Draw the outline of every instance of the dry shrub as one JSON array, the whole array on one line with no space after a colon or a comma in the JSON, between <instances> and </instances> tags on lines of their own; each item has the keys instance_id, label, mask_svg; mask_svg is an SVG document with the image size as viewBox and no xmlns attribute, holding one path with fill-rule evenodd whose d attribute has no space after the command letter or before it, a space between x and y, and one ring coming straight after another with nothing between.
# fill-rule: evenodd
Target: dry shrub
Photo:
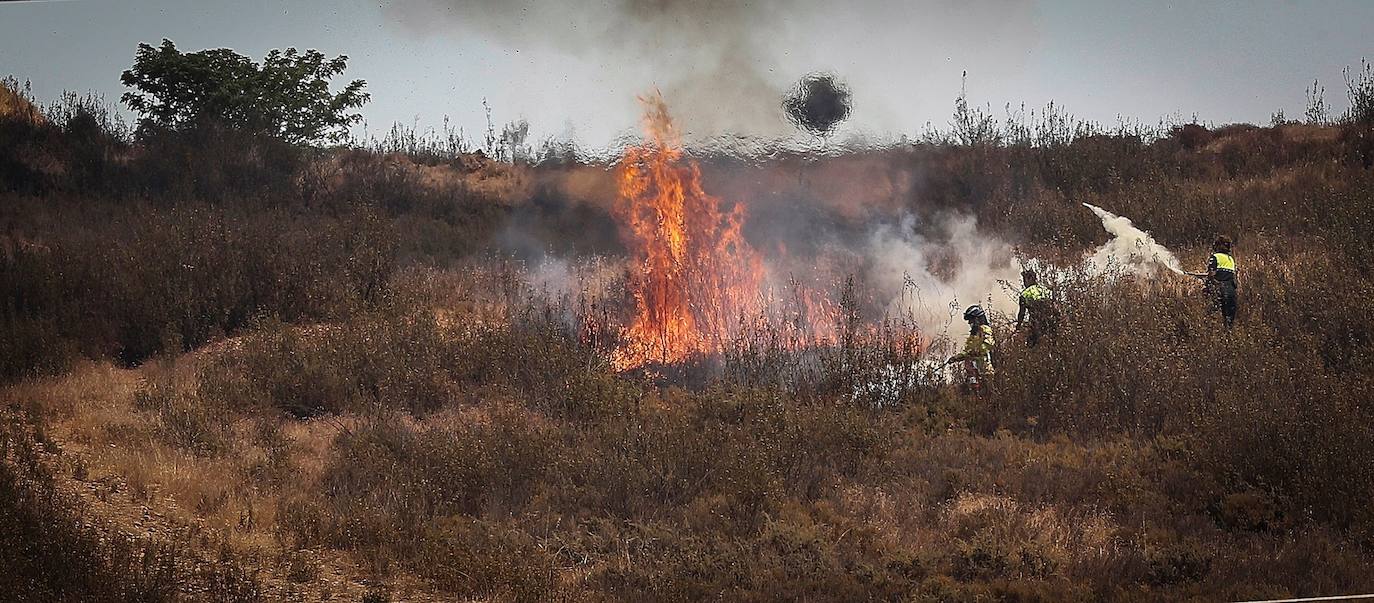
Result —
<instances>
[{"instance_id":1,"label":"dry shrub","mask_svg":"<svg viewBox=\"0 0 1374 603\"><path fill-rule=\"evenodd\" d=\"M200 386L203 398L222 406L252 409L279 409L297 417L308 417L326 413L373 410L385 404L418 412L432 411L453 400L454 384L447 380L442 355L448 348L443 333L428 313L407 314L369 314L340 325L299 328L280 323L271 324L233 349L213 359L204 369Z\"/></svg>"},{"instance_id":2,"label":"dry shrub","mask_svg":"<svg viewBox=\"0 0 1374 603\"><path fill-rule=\"evenodd\" d=\"M685 532L663 523L633 523L618 528L603 524L583 535L583 545L601 549L592 553L609 561L592 572L588 579L595 588L620 600L696 600L721 597L743 601L893 599L914 591L927 574L923 562L904 549L869 549L859 552L841 542L848 528L822 524L797 511L767 523L756 532L733 536L719 531Z\"/></svg>"},{"instance_id":3,"label":"dry shrub","mask_svg":"<svg viewBox=\"0 0 1374 603\"><path fill-rule=\"evenodd\" d=\"M1354 274L1339 280L1327 279L1325 264L1288 272L1277 262L1260 257L1250 262L1242 283L1243 319L1231 330L1221 327L1219 317L1205 312L1205 299L1122 283L1070 280L1058 288L1069 298L1069 323L1038 349L1007 349L993 395L987 403L994 423L1030 434L1067 433L1081 435L1130 434L1140 437L1179 437L1196 467L1216 477L1228 494L1255 488L1282 497L1282 513L1367 530L1374 525L1362 507L1347 502L1374 494L1374 475L1357 461L1374 451L1374 432L1365 400L1370 398L1370 348L1367 327L1351 322L1367 304L1370 282Z\"/></svg>"},{"instance_id":4,"label":"dry shrub","mask_svg":"<svg viewBox=\"0 0 1374 603\"><path fill-rule=\"evenodd\" d=\"M1131 285L1082 279L1061 284L1071 310L1068 324L1039 349L1012 348L988 407L996 423L1030 433L1069 433L1087 437L1118 433L1150 437L1161 434L1181 439L1197 467L1215 476L1230 493L1254 488L1282 495L1286 513L1366 530L1374 526L1364 508L1346 501L1374 494L1374 474L1356 460L1374 451L1374 437L1369 414L1371 352L1368 328L1356 319L1367 305L1370 282L1352 273L1338 289L1326 277L1334 267L1325 261L1295 272L1261 256L1248 264L1242 291L1245 316L1234 329L1221 328L1218 315L1206 313L1206 299Z\"/></svg>"},{"instance_id":5,"label":"dry shrub","mask_svg":"<svg viewBox=\"0 0 1374 603\"><path fill-rule=\"evenodd\" d=\"M57 478L47 463L43 432L26 417L6 410L0 413L0 537L7 545L0 548L0 562L6 569L0 573L0 591L15 600L152 601L256 601L263 597L255 574L245 571L236 559L226 558L207 564L193 557L185 534L131 538L91 517L83 502L57 485Z\"/></svg>"},{"instance_id":6,"label":"dry shrub","mask_svg":"<svg viewBox=\"0 0 1374 603\"><path fill-rule=\"evenodd\" d=\"M461 517L448 517L437 520L426 526L419 536L419 551L408 565L417 574L430 580L438 588L455 596L524 601L546 601L559 599L555 559L516 521L487 521Z\"/></svg>"},{"instance_id":7,"label":"dry shrub","mask_svg":"<svg viewBox=\"0 0 1374 603\"><path fill-rule=\"evenodd\" d=\"M399 154L352 150L335 152L308 163L301 171L302 194L315 203L335 207L345 207L357 203L367 203L395 218L400 237L402 257L444 263L480 252L500 229L511 207L521 205L529 195L530 177L526 168L494 162L477 155L463 155L441 161Z\"/></svg>"},{"instance_id":8,"label":"dry shrub","mask_svg":"<svg viewBox=\"0 0 1374 603\"><path fill-rule=\"evenodd\" d=\"M1100 435L1119 432L1146 434L1158 433L1176 414L1180 385L1201 369L1190 354L1192 341L1199 333L1217 329L1220 320L1203 315L1201 297L1194 299L1164 295L1130 281L1103 279L1075 272L1054 285L1067 315L1061 326L1037 348L1028 349L1016 338L1002 348L1002 360L988 405L998 425L1022 429L1034 428L1041 433L1065 432L1082 435Z\"/></svg>"},{"instance_id":9,"label":"dry shrub","mask_svg":"<svg viewBox=\"0 0 1374 603\"><path fill-rule=\"evenodd\" d=\"M832 491L841 479L877 470L892 437L888 426L872 422L867 412L844 405L822 402L793 405L777 390L711 390L698 394L675 393L635 416L617 417L577 432L578 448L563 458L557 476L564 480L557 489L569 509L597 509L624 518L657 518L700 499L708 504L713 523L742 528L753 527L785 497L813 499Z\"/></svg>"},{"instance_id":10,"label":"dry shrub","mask_svg":"<svg viewBox=\"0 0 1374 603\"><path fill-rule=\"evenodd\" d=\"M1233 540L1210 549L1211 572L1207 581L1190 587L1191 593L1216 592L1218 597L1233 600L1306 597L1329 593L1362 593L1374 586L1374 578L1363 566L1368 560L1361 550L1351 550L1345 538L1322 528L1316 528L1303 532L1301 536L1275 542L1271 539ZM1196 540L1185 546L1201 547Z\"/></svg>"},{"instance_id":11,"label":"dry shrub","mask_svg":"<svg viewBox=\"0 0 1374 603\"><path fill-rule=\"evenodd\" d=\"M63 288L59 287L62 258L46 247L23 239L0 238L0 293L0 337L7 342L0 354L0 380L8 381L24 377L59 373L68 368L80 350L75 339L62 323L62 318L49 309L62 303Z\"/></svg>"},{"instance_id":12,"label":"dry shrub","mask_svg":"<svg viewBox=\"0 0 1374 603\"><path fill-rule=\"evenodd\" d=\"M556 518L609 517L599 525L607 540L588 540L559 528L566 550L559 556L602 565L619 557L626 530L654 522L668 533L686 529L691 535L640 553L669 557L615 568L593 580L627 596L685 596L733 587L677 563L695 564L701 547L727 535L752 542L753 552L735 552L739 560L769 560L747 574L746 592L765 593L779 580L811 571L796 565L809 547L825 547L824 575L810 580L794 592L859 593L872 584L907 584L895 575L918 571L909 556L876 550L870 528L832 512L825 525L808 527L825 538L770 519L789 500L816 501L835 494L840 483L880 469L887 436L853 406L821 403L792 408L775 392L714 390L700 394L677 393L632 413L604 416L589 424L584 417L548 413L539 406L491 405L433 413L420 420L388 414L340 434L316 495L286 500L278 511L280 530L300 547L321 543L360 552L376 568L405 567L456 593L524 598L526 593L548 589L552 563L532 534ZM842 530L868 545L830 550L830 538ZM857 570L846 560L857 553L869 559ZM808 522L806 511L793 510L793 522ZM725 568L737 562L717 560L712 567Z\"/></svg>"},{"instance_id":13,"label":"dry shrub","mask_svg":"<svg viewBox=\"0 0 1374 603\"><path fill-rule=\"evenodd\" d=\"M452 357L454 377L468 387L499 397L518 397L526 406L552 414L586 420L626 413L633 405L637 390L634 385L616 377L606 356L587 348L561 320L545 315L511 327L478 327L464 332L454 343L458 352Z\"/></svg>"},{"instance_id":14,"label":"dry shrub","mask_svg":"<svg viewBox=\"0 0 1374 603\"><path fill-rule=\"evenodd\" d=\"M348 316L381 300L392 265L394 235L377 217L363 210L335 218L300 219L272 212L243 215L202 206L142 214L142 207L117 210L96 227L73 226L0 257L0 282L6 285L0 323L6 336L25 336L26 345L8 346L0 357L6 379L59 369L74 351L136 364L161 351L175 352L202 345L213 338L238 332L262 315L296 322ZM34 342L44 342L43 349L30 349Z\"/></svg>"},{"instance_id":15,"label":"dry shrub","mask_svg":"<svg viewBox=\"0 0 1374 603\"><path fill-rule=\"evenodd\" d=\"M856 226L876 213L909 210L921 220L953 210L976 214L981 227L1067 264L1107 236L1078 202L1089 201L1130 216L1172 247L1204 246L1218 231L1237 235L1242 266L1241 320L1224 330L1190 281L1055 275L1066 321L1034 350L999 328L998 375L985 397L963 396L914 370L930 351L894 335L793 355L782 331L757 332L708 371L681 370L692 392L612 371L604 353L616 343L608 310L588 322L587 303L538 302L519 272L501 263L488 274L425 280L425 266L398 273L396 257L471 268L510 218L530 226L529 251L576 249L565 233L603 223L603 208L585 194L612 185L595 166L571 179L588 182L531 188L541 169L500 165L468 155L426 157L289 148L212 131L124 144L90 110L53 126L0 122L0 189L45 196L7 206L0 314L0 378L61 371L75 355L118 356L129 363L247 332L206 352L188 382L164 382L153 370L137 398L148 424L113 422L109 438L177 449L199 469L248 449L243 482L262 489L273 510L260 516L286 542L355 552L372 570L413 572L454 596L496 598L738 599L1097 600L1263 598L1369 589L1373 517L1362 502L1372 495L1374 335L1365 323L1370 309L1374 180L1332 131L1242 127L1104 132L1059 124L1032 136L990 133L1007 144L924 144L867 155L787 159L735 171L739 181L766 182L774 202L811 183L836 192L812 218ZM6 525L28 543L49 524L61 549L20 568L89 567L141 581L137 567L87 562L102 549L69 534L63 507L23 504L34 512ZM277 428L310 431L316 445L297 479ZM230 487L219 483L182 502L212 516ZM128 471L158 474L157 455L134 449ZM261 440L244 447L241 420L256 417ZM867 396L860 387L888 379L895 395ZM865 193L828 176L864 172ZM614 253L612 229L603 225L592 243ZM97 579L77 571L67 593Z\"/></svg>"},{"instance_id":16,"label":"dry shrub","mask_svg":"<svg viewBox=\"0 0 1374 603\"><path fill-rule=\"evenodd\" d=\"M207 122L198 128L173 130L146 129L130 157L120 165L123 169L109 181L115 195L141 195L165 204L188 199L221 202L250 199L265 206L278 199L289 199L297 193L294 175L305 166L314 150Z\"/></svg>"},{"instance_id":17,"label":"dry shrub","mask_svg":"<svg viewBox=\"0 0 1374 603\"><path fill-rule=\"evenodd\" d=\"M300 418L329 413L398 409L425 414L449 405L468 403L487 398L517 399L529 407L558 415L587 418L622 412L630 406L631 385L613 377L606 359L585 350L566 324L550 316L535 317L516 325L442 325L432 312L392 308L365 314L343 323L301 328L275 322L208 364L201 388L206 398L229 407L278 408Z\"/></svg>"},{"instance_id":18,"label":"dry shrub","mask_svg":"<svg viewBox=\"0 0 1374 603\"><path fill-rule=\"evenodd\" d=\"M558 450L554 436L527 414L511 407L479 418L470 414L435 419L423 426L404 421L376 422L342 434L336 444L336 458L323 474L326 514L314 520L324 524L305 532L316 532L339 547L377 548L380 562L414 556L413 544L394 537L398 534L418 534L430 520L459 514L500 516L525 507L541 488Z\"/></svg>"},{"instance_id":19,"label":"dry shrub","mask_svg":"<svg viewBox=\"0 0 1374 603\"><path fill-rule=\"evenodd\" d=\"M170 445L199 454L209 455L224 452L229 448L232 437L223 407L209 404L174 383L170 374L153 376L145 386L135 393L134 408L153 414L156 433Z\"/></svg>"}]
</instances>

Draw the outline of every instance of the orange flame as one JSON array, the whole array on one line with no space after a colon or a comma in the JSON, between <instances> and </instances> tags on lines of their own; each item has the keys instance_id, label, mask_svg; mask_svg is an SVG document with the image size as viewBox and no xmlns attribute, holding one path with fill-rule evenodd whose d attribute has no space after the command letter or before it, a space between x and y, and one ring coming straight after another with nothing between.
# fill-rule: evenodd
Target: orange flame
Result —
<instances>
[{"instance_id":1,"label":"orange flame","mask_svg":"<svg viewBox=\"0 0 1374 603\"><path fill-rule=\"evenodd\" d=\"M737 204L726 210L719 199L707 194L701 186L699 165L684 157L681 142L660 94L639 98L645 107L644 123L647 139L642 145L627 148L619 166L619 199L615 210L633 265L628 283L637 314L622 334L626 343L612 357L617 367L625 370L652 362L667 363L722 350L743 318L753 315L759 308L765 274L762 259L743 237L744 207Z\"/></svg>"}]
</instances>

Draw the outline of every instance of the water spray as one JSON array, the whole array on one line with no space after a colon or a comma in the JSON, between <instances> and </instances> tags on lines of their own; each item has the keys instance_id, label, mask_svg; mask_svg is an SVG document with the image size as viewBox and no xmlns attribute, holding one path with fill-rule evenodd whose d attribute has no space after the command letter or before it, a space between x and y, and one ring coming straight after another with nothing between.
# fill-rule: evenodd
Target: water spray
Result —
<instances>
[{"instance_id":1,"label":"water spray","mask_svg":"<svg viewBox=\"0 0 1374 603\"><path fill-rule=\"evenodd\" d=\"M1156 242L1149 233L1136 227L1129 218L1117 215L1089 203L1082 203L1101 219L1103 227L1114 236L1102 246L1086 261L1094 271L1102 272L1110 266L1116 266L1137 274L1151 275L1160 266L1180 275L1187 275L1177 257L1169 250Z\"/></svg>"}]
</instances>

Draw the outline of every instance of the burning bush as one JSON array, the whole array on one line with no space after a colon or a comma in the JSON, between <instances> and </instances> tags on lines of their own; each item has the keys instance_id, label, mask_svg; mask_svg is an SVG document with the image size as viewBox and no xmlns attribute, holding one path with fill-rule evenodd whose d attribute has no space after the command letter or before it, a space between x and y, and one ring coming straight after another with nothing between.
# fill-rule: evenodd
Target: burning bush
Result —
<instances>
[{"instance_id":1,"label":"burning bush","mask_svg":"<svg viewBox=\"0 0 1374 603\"><path fill-rule=\"evenodd\" d=\"M621 163L619 216L632 264L630 285L635 307L634 317L626 331L627 347L622 348L616 364L625 369L651 362L677 362L695 354L720 351L731 335L739 317L756 315L763 279L761 260L742 236L743 206L723 211L720 200L702 191L699 168L693 163L683 163L681 144L661 97L642 98L646 106L645 127L650 139L642 146L629 149Z\"/></svg>"}]
</instances>

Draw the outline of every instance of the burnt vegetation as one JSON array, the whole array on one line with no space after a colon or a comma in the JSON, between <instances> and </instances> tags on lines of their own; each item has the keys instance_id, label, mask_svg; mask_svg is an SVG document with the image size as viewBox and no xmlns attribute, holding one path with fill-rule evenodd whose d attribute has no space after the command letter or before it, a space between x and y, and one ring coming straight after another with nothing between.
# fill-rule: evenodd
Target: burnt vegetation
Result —
<instances>
[{"instance_id":1,"label":"burnt vegetation","mask_svg":"<svg viewBox=\"0 0 1374 603\"><path fill-rule=\"evenodd\" d=\"M900 146L826 158L781 155L762 165L726 167L766 182L794 183L850 165L920 178L883 201L925 219L962 211L1033 256L1070 264L1106 237L1083 201L1129 216L1171 247L1199 258L1216 232L1234 234L1243 271L1241 319L1227 331L1191 285L1065 271L1048 284L1062 296L1063 328L1032 350L1009 331L1010 316L995 316L998 371L986 396L966 396L928 376L898 379L877 394L864 387L932 354L896 316L876 329L846 334L835 347L796 354L769 328L747 333L708 370L615 372L611 361L619 300L584 288L549 293L523 259L569 246L567 232L607 232L609 172L550 146L529 154L476 151L450 133L422 136L400 129L371 144L312 146L219 122L126 128L99 99L68 96L41 112L13 79L0 92L0 369L6 411L0 431L0 590L32 600L231 600L295 593L324 598L318 554L346 557L374 601L416 592L512 600L901 600L1094 600L1231 599L1321 595L1374 590L1374 330L1367 322L1374 307L1374 173L1369 166L1374 81L1367 66L1349 74L1350 113L1321 124L1121 126L1112 130L1077 121L1056 106L998 117L959 98L949 128ZM126 478L141 501L219 526L215 533L121 540L64 485L98 481L96 474ZM798 88L798 124L821 133L848 112L848 92L814 77ZM845 319L864 313L862 283L848 283ZM81 457L82 444L136 451ZM159 474L167 458L202 471ZM850 206L815 219L854 220ZM584 243L613 258L615 242ZM528 240L511 246L513 223Z\"/></svg>"}]
</instances>

